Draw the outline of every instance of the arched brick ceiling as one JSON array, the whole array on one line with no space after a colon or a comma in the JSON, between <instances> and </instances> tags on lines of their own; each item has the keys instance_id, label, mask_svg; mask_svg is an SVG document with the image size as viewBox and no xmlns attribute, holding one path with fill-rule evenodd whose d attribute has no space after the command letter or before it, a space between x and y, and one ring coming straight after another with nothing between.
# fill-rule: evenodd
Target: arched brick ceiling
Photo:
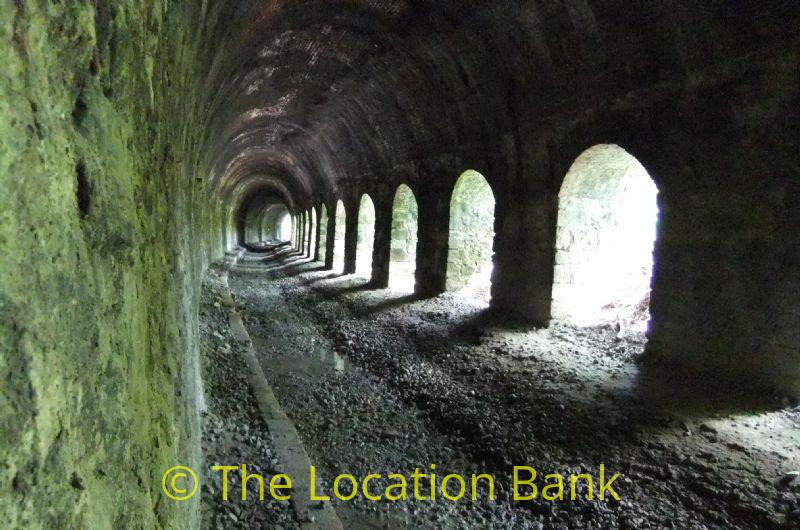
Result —
<instances>
[{"instance_id":1,"label":"arched brick ceiling","mask_svg":"<svg viewBox=\"0 0 800 530\"><path fill-rule=\"evenodd\" d=\"M256 205L252 199L256 197L263 199L268 203L281 202L291 211L296 211L300 209L294 200L295 194L288 188L294 181L290 178L280 178L272 175L258 174L250 174L245 178L240 178L236 184L229 187L225 197L233 213L238 215L241 210L246 210Z\"/></svg>"},{"instance_id":2,"label":"arched brick ceiling","mask_svg":"<svg viewBox=\"0 0 800 530\"><path fill-rule=\"evenodd\" d=\"M444 107L459 107L458 86L452 86L452 76L462 85L463 75L443 61L453 62L450 50L458 48L449 35L463 37L453 30L459 21L452 16L464 10L448 11L444 3L415 3L414 7L403 1L326 2L267 2L239 6L238 17L246 10L248 23L240 38L224 53L216 72L219 84L214 96L209 150L212 184L224 191L255 174L275 174L288 181L284 186L299 204L307 204L323 196L330 201L348 177L354 178L385 170L387 165L420 155L420 148L452 139L460 124L428 124L425 119L443 106L437 95L448 94ZM452 117L463 118L460 111Z\"/></svg>"},{"instance_id":3,"label":"arched brick ceiling","mask_svg":"<svg viewBox=\"0 0 800 530\"><path fill-rule=\"evenodd\" d=\"M635 3L619 0L508 1L494 2L376 0L230 1L223 10L218 42L206 44L214 53L209 83L208 142L207 152L210 184L229 198L249 188L242 183L268 175L281 183L281 192L298 210L360 190L357 184L367 179L383 180L397 165L450 155L457 159L509 151L509 135L526 135L515 140L519 150L538 129L557 128L594 117L596 112L671 98L705 82L703 71L712 68L719 82L740 56L753 55L752 38L741 44L736 19L747 16L760 22L746 26L770 33L770 43L795 40L790 25L781 21L781 8L762 9L757 2L744 2L736 8L723 1L691 6L683 2ZM467 167L455 167L453 181ZM500 177L488 173L490 182Z\"/></svg>"}]
</instances>

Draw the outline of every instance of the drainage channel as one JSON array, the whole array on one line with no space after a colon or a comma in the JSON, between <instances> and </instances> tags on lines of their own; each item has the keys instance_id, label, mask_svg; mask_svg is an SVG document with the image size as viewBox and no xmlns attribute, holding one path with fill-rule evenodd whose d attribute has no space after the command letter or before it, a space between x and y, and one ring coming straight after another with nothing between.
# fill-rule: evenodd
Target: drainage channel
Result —
<instances>
[{"instance_id":1,"label":"drainage channel","mask_svg":"<svg viewBox=\"0 0 800 530\"><path fill-rule=\"evenodd\" d=\"M333 497L332 479L342 473L362 478L370 474L380 476L371 482L373 492L383 492L390 481L386 477L394 473L410 474L415 468L426 469L433 463L444 469L462 469L465 464L446 439L427 423L424 411L405 405L383 381L346 357L305 309L289 303L282 292L287 273L273 260L265 260L259 256L245 255L230 272L230 284L253 344L257 361L284 410L295 427L318 469L324 494ZM392 502L387 499L368 501L360 494L351 500L333 500L332 504L345 527L356 530L380 528L465 528L463 513L467 505L454 503L434 503L409 497L408 501Z\"/></svg>"},{"instance_id":2,"label":"drainage channel","mask_svg":"<svg viewBox=\"0 0 800 530\"><path fill-rule=\"evenodd\" d=\"M330 502L311 500L312 487L309 476L312 463L292 422L283 410L267 380L257 359L252 340L246 329L229 290L223 294L223 303L229 308L230 328L235 341L247 345L245 356L248 372L248 379L265 422L271 434L273 445L287 475L292 478L292 502L297 518L305 528L312 529L334 530L344 528ZM320 484L316 483L315 488L320 491ZM224 279L227 286L227 275Z\"/></svg>"}]
</instances>

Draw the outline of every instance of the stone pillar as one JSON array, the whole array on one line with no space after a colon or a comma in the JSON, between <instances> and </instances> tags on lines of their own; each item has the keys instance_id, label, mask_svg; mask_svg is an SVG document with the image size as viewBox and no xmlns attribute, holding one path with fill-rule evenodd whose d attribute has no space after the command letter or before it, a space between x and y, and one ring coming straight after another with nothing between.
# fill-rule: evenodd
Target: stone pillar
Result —
<instances>
[{"instance_id":1,"label":"stone pillar","mask_svg":"<svg viewBox=\"0 0 800 530\"><path fill-rule=\"evenodd\" d=\"M345 245L345 251L344 274L354 274L356 271L357 247L358 243L358 222L359 206L356 204L347 210L346 220Z\"/></svg>"},{"instance_id":2,"label":"stone pillar","mask_svg":"<svg viewBox=\"0 0 800 530\"><path fill-rule=\"evenodd\" d=\"M297 215L297 234L296 249L298 252L302 248L303 228L303 220L302 215Z\"/></svg>"},{"instance_id":3,"label":"stone pillar","mask_svg":"<svg viewBox=\"0 0 800 530\"><path fill-rule=\"evenodd\" d=\"M316 216L317 222L314 228L316 233L315 240L314 257L314 261L320 261L320 245L328 243L326 242L321 243L322 219L322 209L320 204L314 207L316 212Z\"/></svg>"},{"instance_id":4,"label":"stone pillar","mask_svg":"<svg viewBox=\"0 0 800 530\"><path fill-rule=\"evenodd\" d=\"M332 270L334 265L334 254L336 231L336 206L334 202L334 209L329 211L327 226L326 244L325 267L326 270ZM333 214L329 213L332 211Z\"/></svg>"},{"instance_id":5,"label":"stone pillar","mask_svg":"<svg viewBox=\"0 0 800 530\"><path fill-rule=\"evenodd\" d=\"M298 241L296 247L297 252L301 254L303 250L304 246L305 228L305 221L304 217L302 213L298 214L299 230L299 234Z\"/></svg>"},{"instance_id":6,"label":"stone pillar","mask_svg":"<svg viewBox=\"0 0 800 530\"><path fill-rule=\"evenodd\" d=\"M293 231L292 240L293 246L292 244L293 249L297 250L297 245L299 229L299 220L297 215L293 215L292 218Z\"/></svg>"},{"instance_id":7,"label":"stone pillar","mask_svg":"<svg viewBox=\"0 0 800 530\"><path fill-rule=\"evenodd\" d=\"M752 172L735 184L728 168L735 166L706 160L690 172L694 181L705 171L717 171L730 181L712 189L664 191L660 196L660 223L656 245L651 306L651 318L646 357L648 361L668 365L671 371L722 381L735 388L781 393L800 397L800 258L799 224L796 209L800 202L780 192L781 182L772 176L759 178Z\"/></svg>"},{"instance_id":8,"label":"stone pillar","mask_svg":"<svg viewBox=\"0 0 800 530\"><path fill-rule=\"evenodd\" d=\"M392 211L392 200L390 197L387 201L375 202L376 213L372 265L372 275L371 284L376 288L388 288L391 253Z\"/></svg>"},{"instance_id":9,"label":"stone pillar","mask_svg":"<svg viewBox=\"0 0 800 530\"><path fill-rule=\"evenodd\" d=\"M555 252L555 243L558 197L552 192L543 191L537 194L498 198L496 208L494 269L492 279L492 307L517 319L542 327L547 326L551 318L552 287Z\"/></svg>"},{"instance_id":10,"label":"stone pillar","mask_svg":"<svg viewBox=\"0 0 800 530\"><path fill-rule=\"evenodd\" d=\"M449 196L441 193L422 193L417 197L419 209L416 278L415 293L419 296L435 296L445 291L446 287L448 245L449 235Z\"/></svg>"}]
</instances>

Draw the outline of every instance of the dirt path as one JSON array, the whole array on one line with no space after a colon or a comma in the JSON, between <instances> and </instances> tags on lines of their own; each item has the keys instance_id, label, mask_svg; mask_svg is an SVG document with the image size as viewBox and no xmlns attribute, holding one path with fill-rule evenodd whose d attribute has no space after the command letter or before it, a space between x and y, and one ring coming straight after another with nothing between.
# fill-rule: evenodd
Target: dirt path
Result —
<instances>
[{"instance_id":1,"label":"dirt path","mask_svg":"<svg viewBox=\"0 0 800 530\"><path fill-rule=\"evenodd\" d=\"M636 362L645 344L642 336L617 339L615 330L554 326L548 330L516 330L491 323L480 308L450 294L424 301L410 301L390 292L364 290L365 279L338 277L290 257L266 264L261 256L248 256L230 273L230 283L268 379L326 480L342 472L362 477L370 473L406 473L435 464L439 474L489 473L497 478L497 502L367 502L362 499L335 503L341 520L350 528L442 527L557 528L796 528L800 522L799 487L776 487L773 482L800 466L800 411L764 403L747 403L726 394L705 397L662 374L642 373ZM543 473L588 473L596 475L600 463L623 476L615 485L623 500L513 502L509 497L511 466L530 465ZM666 392L651 392L654 380ZM707 413L709 406L726 413ZM540 477L539 488L549 484Z\"/></svg>"}]
</instances>

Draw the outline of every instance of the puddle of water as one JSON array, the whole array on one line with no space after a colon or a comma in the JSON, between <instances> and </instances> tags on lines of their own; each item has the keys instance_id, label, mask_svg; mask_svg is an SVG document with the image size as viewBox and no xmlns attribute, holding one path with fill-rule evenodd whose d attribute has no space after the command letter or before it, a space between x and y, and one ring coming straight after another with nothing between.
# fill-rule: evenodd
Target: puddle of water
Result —
<instances>
[{"instance_id":1,"label":"puddle of water","mask_svg":"<svg viewBox=\"0 0 800 530\"><path fill-rule=\"evenodd\" d=\"M425 527L413 525L410 520L408 515L399 514L388 514L380 512L369 512L352 508L344 504L340 504L335 507L340 519L346 527L351 530L368 530L392 528L402 528L415 530L424 528Z\"/></svg>"},{"instance_id":2,"label":"puddle of water","mask_svg":"<svg viewBox=\"0 0 800 530\"><path fill-rule=\"evenodd\" d=\"M302 375L312 378L326 377L332 374L343 374L353 369L351 363L325 343L315 343L301 348L291 345L283 346L279 344L280 338L273 336L268 339L254 333L253 342L258 352L258 358L268 373L279 375Z\"/></svg>"},{"instance_id":3,"label":"puddle of water","mask_svg":"<svg viewBox=\"0 0 800 530\"><path fill-rule=\"evenodd\" d=\"M336 352L323 347L319 347L318 350L320 361L326 365L330 364L337 373L344 373L349 366L348 361Z\"/></svg>"}]
</instances>

